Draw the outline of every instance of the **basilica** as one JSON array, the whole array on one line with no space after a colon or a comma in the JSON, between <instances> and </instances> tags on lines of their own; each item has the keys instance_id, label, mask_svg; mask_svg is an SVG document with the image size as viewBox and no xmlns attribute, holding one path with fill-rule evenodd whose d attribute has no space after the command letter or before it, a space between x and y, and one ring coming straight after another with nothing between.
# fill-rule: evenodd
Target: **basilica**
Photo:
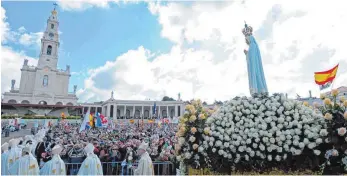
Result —
<instances>
[{"instance_id":1,"label":"basilica","mask_svg":"<svg viewBox=\"0 0 347 176\"><path fill-rule=\"evenodd\" d=\"M37 66L29 66L28 60L24 60L21 70L21 78L19 84L19 88L16 88L16 80L11 80L11 90L3 94L1 105L2 109L1 111L2 115L13 115L22 116L26 115L43 116L59 116L63 113L67 116L79 116L87 112L94 113L98 112L114 119L144 118L148 119L154 117L177 117L184 113L184 102L179 99L176 101L160 101L138 100L116 100L113 96L113 92L109 99L105 101L94 103L79 103L76 94L77 85L73 85L73 92L69 92L70 67L68 64L65 70L58 69L57 66L59 57L58 52L60 42L58 30L59 24L57 11L54 9L48 19L46 29L41 40L41 49Z\"/></svg>"}]
</instances>

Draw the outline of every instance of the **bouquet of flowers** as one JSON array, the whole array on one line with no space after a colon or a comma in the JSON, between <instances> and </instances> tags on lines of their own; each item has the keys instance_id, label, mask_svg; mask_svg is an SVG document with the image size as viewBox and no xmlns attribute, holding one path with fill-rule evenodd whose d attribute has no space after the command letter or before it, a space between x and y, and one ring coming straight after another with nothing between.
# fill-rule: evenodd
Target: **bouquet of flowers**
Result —
<instances>
[{"instance_id":1,"label":"bouquet of flowers","mask_svg":"<svg viewBox=\"0 0 347 176\"><path fill-rule=\"evenodd\" d=\"M321 151L315 148L324 141L322 137L328 135L322 115L298 101L287 99L283 94L275 94L272 96L250 97L237 97L232 100L227 102L215 113L207 119L202 142L199 146L199 152L211 159L213 170L219 170L224 166L227 172L234 169L252 170L257 169L270 169L278 165L282 162L294 157L308 152L315 156L320 155Z\"/></svg>"},{"instance_id":2,"label":"bouquet of flowers","mask_svg":"<svg viewBox=\"0 0 347 176\"><path fill-rule=\"evenodd\" d=\"M346 173L347 171L347 136L346 132L347 122L347 100L342 97L338 98L339 91L335 89L331 91L332 100L324 95L322 93L321 98L324 102L323 106L315 105L324 115L324 118L327 124L327 129L326 134L324 138L325 142L329 143L327 150L325 154L326 161L323 166L324 166L324 170L323 174L327 174L332 175Z\"/></svg>"},{"instance_id":3,"label":"bouquet of flowers","mask_svg":"<svg viewBox=\"0 0 347 176\"><path fill-rule=\"evenodd\" d=\"M205 167L206 164L208 164L208 158L206 153L199 152L202 147L203 138L202 136L206 119L215 111L205 108L204 109L200 100L193 100L190 104L186 106L186 111L184 115L180 117L178 127L180 128L176 134L177 142L175 146L176 156L177 161L180 162L180 169L182 173L185 173L185 166L189 165L195 168Z\"/></svg>"}]
</instances>

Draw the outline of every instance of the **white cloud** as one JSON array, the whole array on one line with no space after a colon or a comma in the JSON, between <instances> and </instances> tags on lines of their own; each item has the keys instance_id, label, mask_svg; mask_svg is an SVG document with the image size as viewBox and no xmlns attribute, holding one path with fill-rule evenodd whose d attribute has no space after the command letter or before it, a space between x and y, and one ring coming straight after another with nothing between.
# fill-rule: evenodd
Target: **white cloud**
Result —
<instances>
[{"instance_id":1,"label":"white cloud","mask_svg":"<svg viewBox=\"0 0 347 176\"><path fill-rule=\"evenodd\" d=\"M22 27L18 28L18 32L22 33L26 32L26 30L24 26L20 26Z\"/></svg>"},{"instance_id":2,"label":"white cloud","mask_svg":"<svg viewBox=\"0 0 347 176\"><path fill-rule=\"evenodd\" d=\"M158 17L158 21L162 27L161 35L176 44L169 53L154 56L153 61L149 60L150 51L142 47L128 52L119 57L114 61L107 62L104 66L91 70L89 78L85 80L85 88L79 91L82 100L105 100L110 97L111 90L115 91L116 98L123 99L143 99L147 97L158 99L165 95L177 98L177 93L181 91L183 99L199 98L210 102L214 100L226 100L238 95L249 95L246 61L243 51L246 45L241 31L245 20L254 28L254 33L261 50L268 87L271 93L280 92L289 93L290 97L295 97L296 93L302 96L308 96L308 91L312 90L313 95L318 96L318 87L314 84L313 72L328 69L339 62L340 66L339 74L335 81L335 87L347 85L347 53L342 35L347 29L347 13L344 9L343 1L337 1L333 3L326 1L306 1L298 3L297 1L261 1L255 0L251 1L213 2L198 2L188 3L170 2L164 4L149 2L149 11Z\"/></svg>"},{"instance_id":3,"label":"white cloud","mask_svg":"<svg viewBox=\"0 0 347 176\"><path fill-rule=\"evenodd\" d=\"M2 61L1 68L1 87L2 93L6 91L9 91L11 86L11 80L14 79L16 80L16 85L14 87L19 88L20 81L20 77L21 73L20 70L23 64L24 60L24 59L28 59L28 64L31 65L37 65L37 59L26 56L24 52L17 52L8 47L2 45L1 50L1 63Z\"/></svg>"},{"instance_id":4,"label":"white cloud","mask_svg":"<svg viewBox=\"0 0 347 176\"><path fill-rule=\"evenodd\" d=\"M0 31L1 43L4 44L5 44L11 41L15 41L16 33L11 31L9 23L5 20L7 19L6 14L6 10L2 7L0 7L1 19L0 27Z\"/></svg>"},{"instance_id":5,"label":"white cloud","mask_svg":"<svg viewBox=\"0 0 347 176\"><path fill-rule=\"evenodd\" d=\"M24 52L20 51L15 51L11 48L3 45L1 47L1 93L2 93L9 90L11 86L11 80L14 79L16 80L16 84L15 87L18 88L20 83L20 74L21 74L20 70L23 64L24 60L24 59L28 59L29 63L29 65L37 65L37 59L36 59L26 56ZM1 44L6 43L10 41L12 42L15 41L18 36L16 31L11 31L9 23L5 20L7 19L5 12L5 8L1 7L1 17L2 19L0 24L1 28ZM19 31L23 31L24 27L22 29L22 27L18 29Z\"/></svg>"},{"instance_id":6,"label":"white cloud","mask_svg":"<svg viewBox=\"0 0 347 176\"><path fill-rule=\"evenodd\" d=\"M124 5L129 4L136 4L142 2L147 2L152 0L58 0L58 3L60 7L64 10L71 11L83 11L90 8L94 7L99 8L109 8L111 4L115 4L119 5L124 4Z\"/></svg>"},{"instance_id":7,"label":"white cloud","mask_svg":"<svg viewBox=\"0 0 347 176\"><path fill-rule=\"evenodd\" d=\"M60 7L65 10L84 10L90 8L94 6L98 7L105 8L109 7L109 2L111 1L99 0L59 0L58 2Z\"/></svg>"},{"instance_id":8,"label":"white cloud","mask_svg":"<svg viewBox=\"0 0 347 176\"><path fill-rule=\"evenodd\" d=\"M35 45L39 47L41 46L41 39L43 35L43 32L38 32L36 33L26 33L22 34L19 38L19 43L25 46L28 46Z\"/></svg>"}]
</instances>

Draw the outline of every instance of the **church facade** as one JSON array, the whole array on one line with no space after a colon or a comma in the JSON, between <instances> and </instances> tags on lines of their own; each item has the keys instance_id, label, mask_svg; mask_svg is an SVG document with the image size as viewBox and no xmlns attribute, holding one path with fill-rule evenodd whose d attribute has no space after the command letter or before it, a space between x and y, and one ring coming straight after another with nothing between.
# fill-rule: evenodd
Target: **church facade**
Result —
<instances>
[{"instance_id":1,"label":"church facade","mask_svg":"<svg viewBox=\"0 0 347 176\"><path fill-rule=\"evenodd\" d=\"M21 70L21 78L19 84L19 89L16 89L16 80L11 80L11 89L9 92L5 92L1 103L16 104L29 104L52 105L63 105L72 106L76 105L78 99L75 94L77 88L75 85L73 93L69 93L68 86L69 88L70 66L67 65L65 71L57 68L58 61L59 37L58 29L59 25L57 14L57 11L54 9L47 21L47 26L41 41L41 49L38 64L36 67L28 65L28 60L24 60Z\"/></svg>"}]
</instances>

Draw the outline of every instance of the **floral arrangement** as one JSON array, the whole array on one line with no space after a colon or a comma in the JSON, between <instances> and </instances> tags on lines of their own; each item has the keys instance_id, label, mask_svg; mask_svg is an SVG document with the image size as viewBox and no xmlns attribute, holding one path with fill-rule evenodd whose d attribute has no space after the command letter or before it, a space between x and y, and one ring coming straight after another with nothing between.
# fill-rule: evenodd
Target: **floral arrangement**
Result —
<instances>
[{"instance_id":1,"label":"floral arrangement","mask_svg":"<svg viewBox=\"0 0 347 176\"><path fill-rule=\"evenodd\" d=\"M180 173L187 173L185 168L187 165L191 166L195 168L205 167L208 162L208 158L206 153L202 153L202 145L203 139L202 135L204 131L205 122L208 116L210 116L214 111L207 108L203 108L201 100L194 100L185 107L186 111L184 115L179 118L178 132L176 133L177 141L175 147L176 158L179 163L180 161Z\"/></svg>"},{"instance_id":2,"label":"floral arrangement","mask_svg":"<svg viewBox=\"0 0 347 176\"><path fill-rule=\"evenodd\" d=\"M315 107L321 111L327 124L327 134L324 138L325 142L330 143L326 148L325 146L326 151L325 155L326 161L323 166L324 166L324 170L323 174L335 175L345 173L347 172L347 136L346 132L347 122L347 100L345 100L343 96L338 99L338 90L331 90L331 95L332 99L329 98L322 94L321 97L324 103L322 106L315 104Z\"/></svg>"},{"instance_id":3,"label":"floral arrangement","mask_svg":"<svg viewBox=\"0 0 347 176\"><path fill-rule=\"evenodd\" d=\"M173 159L174 155L173 151L172 150L172 146L164 146L160 154L159 155L158 160L161 161L171 161Z\"/></svg>"},{"instance_id":4,"label":"floral arrangement","mask_svg":"<svg viewBox=\"0 0 347 176\"><path fill-rule=\"evenodd\" d=\"M329 133L325 128L324 118L321 113L317 112L298 101L287 99L283 94L275 94L272 96L265 95L252 97L237 97L232 100L227 102L215 113L207 119L204 130L203 139L198 151L204 156L208 156L211 161L212 170L224 170L227 172L238 170L253 170L257 171L264 170L271 170L282 164L282 168L290 170L283 165L288 165L287 160L295 160L295 157L300 155L313 157L321 155L321 151L317 149L317 146L324 142L323 137ZM296 170L301 166L297 164ZM317 164L311 167L316 167L320 166ZM296 159L299 164L301 159ZM307 168L307 166L302 167Z\"/></svg>"}]
</instances>

